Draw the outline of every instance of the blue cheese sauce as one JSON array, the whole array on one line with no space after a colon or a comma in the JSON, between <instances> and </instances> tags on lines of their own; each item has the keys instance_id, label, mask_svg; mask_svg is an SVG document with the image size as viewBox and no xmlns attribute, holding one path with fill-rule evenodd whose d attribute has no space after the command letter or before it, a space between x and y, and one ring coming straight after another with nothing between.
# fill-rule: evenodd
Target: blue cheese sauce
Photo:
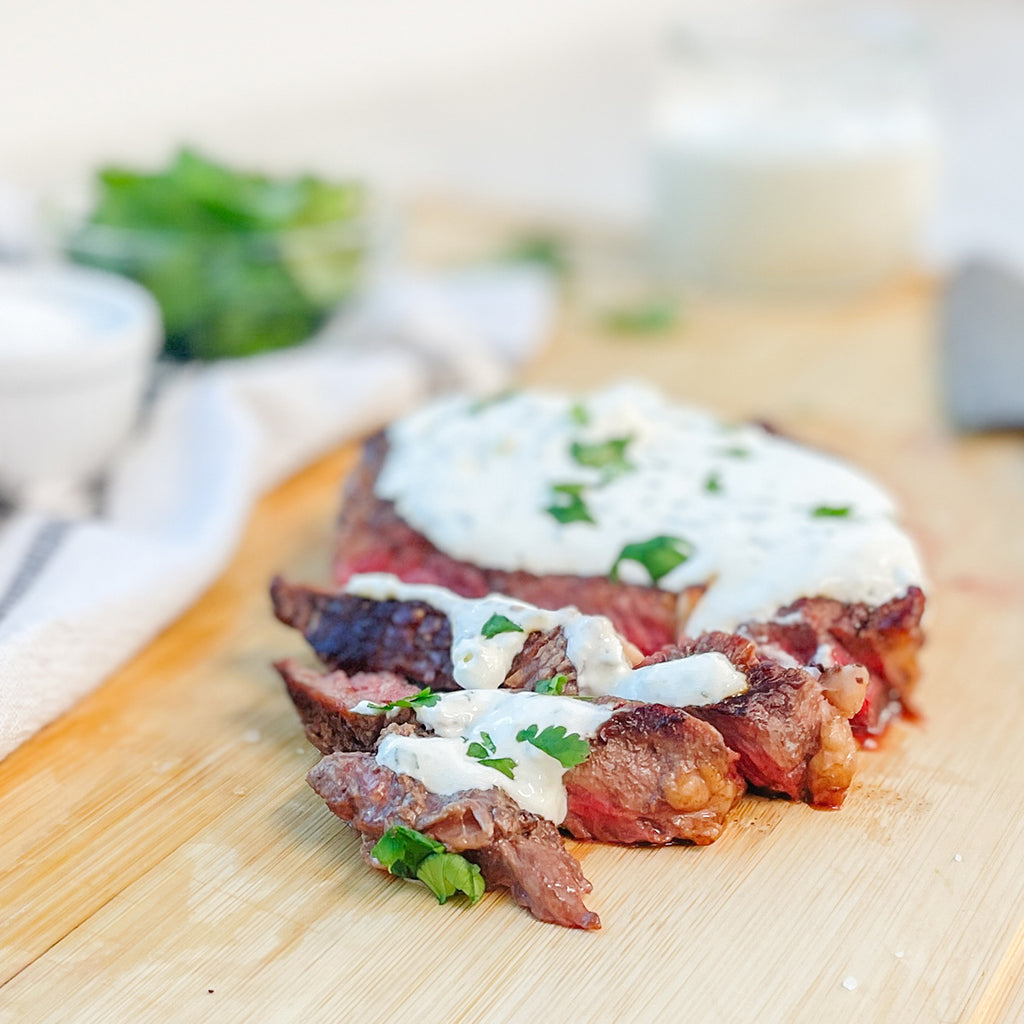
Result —
<instances>
[{"instance_id":1,"label":"blue cheese sauce","mask_svg":"<svg viewBox=\"0 0 1024 1024\"><path fill-rule=\"evenodd\" d=\"M613 689L614 695L636 701L682 707L712 704L747 691L749 685L746 676L733 665L725 655L719 652L705 653L637 668L619 681Z\"/></svg>"},{"instance_id":2,"label":"blue cheese sauce","mask_svg":"<svg viewBox=\"0 0 1024 1024\"><path fill-rule=\"evenodd\" d=\"M635 668L625 643L606 617L585 615L573 607L549 611L496 593L480 599L464 598L436 585L407 583L390 574L371 573L352 576L344 591L374 600L420 601L436 609L448 618L452 633L451 656L455 681L465 690L495 690L501 686L530 632L563 629L567 639L567 657L576 670L579 693L585 696L612 695L643 702L658 702L680 707L712 703L747 690L747 678L718 651ZM485 636L484 625L496 614L523 628ZM369 706L355 709L371 714Z\"/></svg>"},{"instance_id":3,"label":"blue cheese sauce","mask_svg":"<svg viewBox=\"0 0 1024 1024\"><path fill-rule=\"evenodd\" d=\"M696 583L707 587L685 626L690 634L715 629L732 630L743 621L770 619L780 608L802 597L819 596L877 605L902 594L924 577L915 547L896 521L894 503L879 486L842 460L804 448L752 425L729 426L694 408L678 405L639 385L619 385L576 403L570 396L528 390L483 405L457 395L429 405L389 428L389 451L376 485L377 496L393 501L400 515L451 557L506 571L604 576L616 570L621 580L678 592ZM619 558L625 547L660 537L679 539L687 556L655 578L642 561ZM596 458L610 442L620 457Z\"/></svg>"},{"instance_id":4,"label":"blue cheese sauce","mask_svg":"<svg viewBox=\"0 0 1024 1024\"><path fill-rule=\"evenodd\" d=\"M563 726L566 732L590 741L612 713L611 709L573 698L543 695L530 692L487 689L458 691L442 694L433 706L415 709L418 721L434 733L430 736L383 735L377 750L376 761L396 772L414 777L433 793L449 794L468 789L501 788L523 809L561 824L568 810L561 762L529 742L521 742L515 737L529 725L537 725L539 732L550 726ZM487 742L489 758L510 758L514 763L511 777L469 755L470 744Z\"/></svg>"},{"instance_id":5,"label":"blue cheese sauce","mask_svg":"<svg viewBox=\"0 0 1024 1024\"><path fill-rule=\"evenodd\" d=\"M711 703L747 690L747 678L720 653L708 653L634 669L624 642L605 617L584 615L573 607L550 611L500 595L468 600L432 584L407 584L388 574L364 574L351 577L345 591L375 600L422 601L446 615L451 625L453 674L463 690L439 695L435 705L415 708L416 719L434 734L429 736L383 735L375 754L379 764L419 780L431 792L447 794L469 789L501 788L524 809L560 823L567 814L562 763L516 736L527 726L563 726L566 731L590 740L613 712L608 708L568 697L498 689L531 631L562 628L567 638L567 656L576 669L579 690L582 695L610 694L637 701L683 706ZM469 745L488 741L488 758L511 758L515 763L512 779L469 753ZM487 637L483 627L496 614L523 627ZM371 702L362 701L352 709L358 714L378 714Z\"/></svg>"}]
</instances>

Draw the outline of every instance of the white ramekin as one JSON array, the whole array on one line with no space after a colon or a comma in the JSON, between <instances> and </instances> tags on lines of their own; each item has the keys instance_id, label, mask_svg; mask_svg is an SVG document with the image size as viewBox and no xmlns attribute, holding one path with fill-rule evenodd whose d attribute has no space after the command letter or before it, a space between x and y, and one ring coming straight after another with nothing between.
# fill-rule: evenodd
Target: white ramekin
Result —
<instances>
[{"instance_id":1,"label":"white ramekin","mask_svg":"<svg viewBox=\"0 0 1024 1024\"><path fill-rule=\"evenodd\" d=\"M138 414L161 337L159 307L142 287L114 275L68 265L0 265L0 494L21 504L55 505L96 476L114 456L130 432Z\"/></svg>"}]
</instances>

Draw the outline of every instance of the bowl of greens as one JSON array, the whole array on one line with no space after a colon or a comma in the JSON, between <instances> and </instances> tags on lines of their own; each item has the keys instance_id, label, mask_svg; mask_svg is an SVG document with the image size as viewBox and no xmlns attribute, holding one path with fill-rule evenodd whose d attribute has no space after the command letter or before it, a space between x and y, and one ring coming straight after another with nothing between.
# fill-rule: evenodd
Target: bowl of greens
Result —
<instances>
[{"instance_id":1,"label":"bowl of greens","mask_svg":"<svg viewBox=\"0 0 1024 1024\"><path fill-rule=\"evenodd\" d=\"M165 354L173 358L206 360L247 355L297 344L309 338L339 304L352 297L365 282L377 249L374 221L366 188L358 182L333 182L307 175L279 179L230 169L190 149L183 149L159 172L141 172L118 167L106 167L97 173L95 201L87 215L65 234L64 250L71 260L130 277L147 288L159 302L165 326Z\"/></svg>"}]
</instances>

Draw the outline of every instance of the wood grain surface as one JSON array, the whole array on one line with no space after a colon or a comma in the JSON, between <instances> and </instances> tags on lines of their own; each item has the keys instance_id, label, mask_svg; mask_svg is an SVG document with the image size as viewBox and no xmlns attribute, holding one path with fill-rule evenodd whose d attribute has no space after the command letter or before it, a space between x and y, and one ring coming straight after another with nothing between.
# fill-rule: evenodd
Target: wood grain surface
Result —
<instances>
[{"instance_id":1,"label":"wood grain surface","mask_svg":"<svg viewBox=\"0 0 1024 1024\"><path fill-rule=\"evenodd\" d=\"M308 658L300 640L271 618L265 585L275 571L323 582L339 487L354 454L349 447L303 471L262 502L228 571L193 608L91 696L0 764L0 1022L358 1021L594 1021L689 1020L707 1022L1008 1022L1024 1019L1024 828L1015 785L1024 774L1024 679L1017 650L1024 623L1024 443L1018 434L958 439L945 425L936 397L932 286L919 281L839 306L739 306L690 302L679 327L663 336L618 337L600 329L601 276L591 291L570 289L553 343L527 379L581 389L630 373L731 416L766 417L783 430L854 458L894 490L922 547L931 578L920 724L896 726L880 751L862 753L858 780L839 813L748 796L719 842L707 848L625 849L572 843L595 889L588 903L603 919L602 931L583 934L536 923L502 893L487 894L478 906L438 905L424 889L366 869L352 832L330 814L303 782L314 759L269 662L288 653Z\"/></svg>"}]
</instances>

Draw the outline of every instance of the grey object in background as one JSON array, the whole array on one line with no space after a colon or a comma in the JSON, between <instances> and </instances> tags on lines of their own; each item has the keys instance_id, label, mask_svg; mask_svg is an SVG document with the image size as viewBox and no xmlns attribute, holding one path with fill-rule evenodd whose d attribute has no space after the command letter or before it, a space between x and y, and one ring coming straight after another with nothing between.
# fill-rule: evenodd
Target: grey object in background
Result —
<instances>
[{"instance_id":1,"label":"grey object in background","mask_svg":"<svg viewBox=\"0 0 1024 1024\"><path fill-rule=\"evenodd\" d=\"M998 266L984 261L968 263L952 277L943 296L940 312L943 381L947 407L953 421L960 428L970 430L1024 428L1024 281Z\"/></svg>"}]
</instances>

